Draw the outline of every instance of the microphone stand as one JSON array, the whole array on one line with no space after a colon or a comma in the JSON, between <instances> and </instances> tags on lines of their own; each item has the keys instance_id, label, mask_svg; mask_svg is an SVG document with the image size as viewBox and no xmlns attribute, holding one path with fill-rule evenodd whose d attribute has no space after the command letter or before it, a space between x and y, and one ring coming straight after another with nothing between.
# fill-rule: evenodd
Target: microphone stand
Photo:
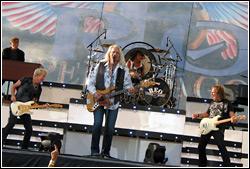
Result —
<instances>
[{"instance_id":1,"label":"microphone stand","mask_svg":"<svg viewBox=\"0 0 250 169\"><path fill-rule=\"evenodd\" d=\"M109 91L107 104L106 108L105 121L105 127L102 146L101 156L104 157L103 150L104 140L107 129L107 124L109 113L110 99L111 95L111 91L112 83L111 85L113 78L113 72L114 62L114 58L113 61L111 71L111 75L110 82Z\"/></svg>"},{"instance_id":2,"label":"microphone stand","mask_svg":"<svg viewBox=\"0 0 250 169\"><path fill-rule=\"evenodd\" d=\"M179 57L182 62L182 59L179 55L173 44L169 38L169 41L171 44L176 53L177 59L177 61Z\"/></svg>"},{"instance_id":3,"label":"microphone stand","mask_svg":"<svg viewBox=\"0 0 250 169\"><path fill-rule=\"evenodd\" d=\"M106 33L106 30L103 31L105 32L103 32L98 36L97 37L94 41L90 43L87 47L88 49L90 46L90 52L89 56L90 56L88 61L87 74L87 78L89 75L90 69L89 71L90 67L90 62L92 58L91 59L92 55L92 49L93 43L97 40L105 33ZM83 92L82 90L82 98L85 99L86 97L87 90L87 86L86 84Z\"/></svg>"}]
</instances>

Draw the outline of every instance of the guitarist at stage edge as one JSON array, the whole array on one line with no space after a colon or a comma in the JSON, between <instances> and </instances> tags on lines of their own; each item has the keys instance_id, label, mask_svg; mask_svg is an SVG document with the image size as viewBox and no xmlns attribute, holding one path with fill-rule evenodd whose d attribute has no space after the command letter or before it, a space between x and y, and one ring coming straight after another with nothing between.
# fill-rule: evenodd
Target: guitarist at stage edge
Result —
<instances>
[{"instance_id":1,"label":"guitarist at stage edge","mask_svg":"<svg viewBox=\"0 0 250 169\"><path fill-rule=\"evenodd\" d=\"M47 75L47 71L45 69L41 68L37 68L34 72L33 77L23 77L20 79L14 84L13 85L11 89L11 101L15 102L16 101L25 102L30 101L34 101L36 105L39 100L42 90L40 83L44 81ZM30 114L24 114L20 116L20 117L25 129L25 133L22 146L21 145L21 149L28 149L29 144L33 129L32 128L32 122ZM11 111L11 106L10 108L10 115L8 123L2 130L2 145L5 142L8 135L13 128L17 121L17 117L16 115L15 117ZM44 104L43 107L46 108L48 104ZM17 88L17 92L15 94L15 92Z\"/></svg>"},{"instance_id":2,"label":"guitarist at stage edge","mask_svg":"<svg viewBox=\"0 0 250 169\"><path fill-rule=\"evenodd\" d=\"M211 95L213 99L213 100L209 106L207 112L192 115L192 119L199 118L214 117L220 114L221 118L222 119L231 118L231 122L233 123L237 123L238 121L233 109L233 105L231 104L229 100L226 99L224 88L222 85L217 85L212 87ZM221 153L223 161L223 167L230 166L232 166L230 160L229 154L224 143L224 133L225 129L229 128L230 122L226 122L228 123L223 123L218 125L219 130L215 131L212 131L205 135L201 135L200 140L200 142L198 146L199 154L199 167L203 167L207 166L207 161L206 152L205 150L208 143L212 135Z\"/></svg>"},{"instance_id":3,"label":"guitarist at stage edge","mask_svg":"<svg viewBox=\"0 0 250 169\"><path fill-rule=\"evenodd\" d=\"M97 92L97 90L104 90L109 89L110 85L110 79L112 79L111 86L117 88L114 90L119 91L127 88L130 94L134 93L135 89L132 83L131 78L129 74L129 70L126 65L125 58L122 51L120 46L116 45L111 45L108 50L103 60L100 61L93 72L90 73L87 86L88 91L93 95L96 100L104 99L101 93ZM110 151L113 135L114 128L116 121L118 112L119 100L119 96L114 97L110 98L111 104L108 109L108 115L105 127L105 131L103 141L102 149L100 155L99 145L102 126L103 119L104 113L106 117L106 113L106 106L101 106L93 112L94 116L94 123L92 132L91 151L91 155L96 156L106 157L110 157Z\"/></svg>"}]
</instances>

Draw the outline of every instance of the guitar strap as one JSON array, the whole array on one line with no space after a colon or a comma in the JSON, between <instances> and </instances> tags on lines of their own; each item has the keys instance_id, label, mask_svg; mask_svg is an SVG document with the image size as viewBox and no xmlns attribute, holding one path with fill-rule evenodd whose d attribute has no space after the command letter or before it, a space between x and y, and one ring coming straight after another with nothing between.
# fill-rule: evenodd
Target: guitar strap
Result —
<instances>
[{"instance_id":1,"label":"guitar strap","mask_svg":"<svg viewBox=\"0 0 250 169\"><path fill-rule=\"evenodd\" d=\"M223 114L222 115L223 115L223 119L230 118L230 115L224 115L225 113L227 113L227 112L225 112L225 100L223 100ZM227 126L224 128L229 129L230 126L229 125L231 125L232 129L235 130L234 126L233 125L231 121L230 122L227 122L227 124L225 124ZM227 105L228 106L227 108L227 111L229 111L229 103ZM229 113L229 112L228 113Z\"/></svg>"},{"instance_id":2,"label":"guitar strap","mask_svg":"<svg viewBox=\"0 0 250 169\"><path fill-rule=\"evenodd\" d=\"M98 78L98 82L96 82L96 89L99 90L105 90L104 82L104 78L105 66L104 67L105 62L100 62L97 74L96 81Z\"/></svg>"},{"instance_id":3,"label":"guitar strap","mask_svg":"<svg viewBox=\"0 0 250 169\"><path fill-rule=\"evenodd\" d=\"M124 77L125 71L123 69L119 68L118 69L118 70L116 82L116 91L119 91L123 89L124 83ZM115 99L114 103L116 104L119 100L120 96L118 94L116 97L115 95Z\"/></svg>"}]
</instances>

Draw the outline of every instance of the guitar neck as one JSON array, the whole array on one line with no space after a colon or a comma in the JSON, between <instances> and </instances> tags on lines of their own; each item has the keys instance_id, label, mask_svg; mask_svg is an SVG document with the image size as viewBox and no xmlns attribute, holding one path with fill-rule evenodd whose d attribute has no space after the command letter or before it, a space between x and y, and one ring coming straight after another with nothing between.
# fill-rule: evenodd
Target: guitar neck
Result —
<instances>
[{"instance_id":1,"label":"guitar neck","mask_svg":"<svg viewBox=\"0 0 250 169\"><path fill-rule=\"evenodd\" d=\"M121 94L129 90L127 89L122 89L124 90L117 91L113 93L112 92L110 96L113 97L117 95ZM139 88L138 84L137 86L136 84L135 88ZM108 98L108 94L104 97Z\"/></svg>"},{"instance_id":2,"label":"guitar neck","mask_svg":"<svg viewBox=\"0 0 250 169\"><path fill-rule=\"evenodd\" d=\"M225 123L231 121L231 118L229 118L227 119L221 120L214 123L216 125L220 125L218 124Z\"/></svg>"},{"instance_id":3,"label":"guitar neck","mask_svg":"<svg viewBox=\"0 0 250 169\"><path fill-rule=\"evenodd\" d=\"M112 92L110 96L113 97L120 94L124 93L127 89L124 89L113 93ZM108 98L108 94L107 93L106 98Z\"/></svg>"},{"instance_id":4,"label":"guitar neck","mask_svg":"<svg viewBox=\"0 0 250 169\"><path fill-rule=\"evenodd\" d=\"M33 105L28 107L31 109L36 108L43 108L43 105ZM48 107L54 107L56 105L48 105Z\"/></svg>"}]
</instances>

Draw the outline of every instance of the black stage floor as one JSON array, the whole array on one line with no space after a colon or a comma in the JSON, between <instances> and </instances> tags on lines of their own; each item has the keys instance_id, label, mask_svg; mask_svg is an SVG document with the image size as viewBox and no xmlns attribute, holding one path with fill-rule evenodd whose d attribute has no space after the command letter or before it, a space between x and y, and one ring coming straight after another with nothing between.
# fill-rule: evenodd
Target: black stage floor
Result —
<instances>
[{"instance_id":1,"label":"black stage floor","mask_svg":"<svg viewBox=\"0 0 250 169\"><path fill-rule=\"evenodd\" d=\"M104 158L88 156L77 156L64 154L60 154L55 166L56 167L151 167L155 168L160 167L174 167L161 164L142 163L140 162L126 161L113 158ZM50 153L48 152L43 152L28 150L23 150L11 148L3 148L2 151L2 167L47 167L50 160Z\"/></svg>"}]
</instances>

